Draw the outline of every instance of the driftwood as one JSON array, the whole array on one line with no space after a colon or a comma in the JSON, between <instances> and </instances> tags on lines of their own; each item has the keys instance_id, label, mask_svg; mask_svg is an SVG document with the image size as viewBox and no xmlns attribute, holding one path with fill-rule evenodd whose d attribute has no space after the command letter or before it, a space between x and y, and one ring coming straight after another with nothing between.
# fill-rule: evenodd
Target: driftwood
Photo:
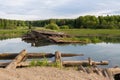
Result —
<instances>
[{"instance_id":1,"label":"driftwood","mask_svg":"<svg viewBox=\"0 0 120 80\"><path fill-rule=\"evenodd\" d=\"M21 51L19 55L16 57L14 57L16 58L12 60L6 67L6 69L15 69L17 67L17 63L18 64L25 58L26 54L26 50L22 50L24 51Z\"/></svg>"},{"instance_id":2,"label":"driftwood","mask_svg":"<svg viewBox=\"0 0 120 80\"><path fill-rule=\"evenodd\" d=\"M55 54L49 53L27 53L27 55L26 55L28 59L37 58L42 58L46 57L47 58L51 58L55 56ZM13 59L19 54L17 53L2 53L4 54L0 54L0 59L7 59L5 60L9 59ZM66 57L79 56L84 56L84 54L80 54L66 53L61 53L61 57Z\"/></svg>"}]
</instances>

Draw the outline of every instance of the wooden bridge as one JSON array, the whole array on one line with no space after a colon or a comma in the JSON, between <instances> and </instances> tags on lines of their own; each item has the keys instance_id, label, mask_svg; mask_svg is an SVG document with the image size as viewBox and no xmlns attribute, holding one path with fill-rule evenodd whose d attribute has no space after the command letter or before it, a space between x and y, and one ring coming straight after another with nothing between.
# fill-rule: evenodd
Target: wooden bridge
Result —
<instances>
[{"instance_id":1,"label":"wooden bridge","mask_svg":"<svg viewBox=\"0 0 120 80\"><path fill-rule=\"evenodd\" d=\"M67 34L59 32L48 31L42 30L38 31L35 30L31 31L31 32L27 34L22 37L23 40L32 40L30 39L35 40L41 40L39 39L45 40L52 43L80 43L80 41L72 41L74 40L69 41L61 40L61 38L71 38L71 36Z\"/></svg>"}]
</instances>

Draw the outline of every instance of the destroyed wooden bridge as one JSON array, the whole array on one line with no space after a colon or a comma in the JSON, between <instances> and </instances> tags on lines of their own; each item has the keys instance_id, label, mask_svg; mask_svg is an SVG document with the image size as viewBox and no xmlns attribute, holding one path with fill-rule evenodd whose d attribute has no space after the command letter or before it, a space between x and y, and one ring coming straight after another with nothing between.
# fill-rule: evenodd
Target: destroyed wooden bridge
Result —
<instances>
[{"instance_id":1,"label":"destroyed wooden bridge","mask_svg":"<svg viewBox=\"0 0 120 80\"><path fill-rule=\"evenodd\" d=\"M71 38L71 36L67 34L59 32L48 31L42 30L38 31L35 30L31 31L31 32L27 34L22 37L23 40L41 40L39 39L45 40L52 43L80 43L80 41L72 41L74 40L69 41L61 40L61 38Z\"/></svg>"},{"instance_id":2,"label":"destroyed wooden bridge","mask_svg":"<svg viewBox=\"0 0 120 80\"><path fill-rule=\"evenodd\" d=\"M23 50L19 53L6 53L0 54L0 59L5 60L12 59L12 61L4 63L1 62L0 65L0 67L5 67L7 69L14 69L18 67L25 67L30 66L30 62L32 61L27 61L27 59L32 59L36 58L38 59L46 57L46 58L50 58L55 57L55 60L53 61L48 61L49 65L50 64L57 62L60 62L60 65L63 66L67 67L74 66L78 66L78 70L85 72L89 74L91 73L95 73L101 76L103 76L107 78L109 80L118 80L120 79L119 75L120 77L120 68L110 68L104 69L96 67L96 65L108 65L108 61L102 61L98 62L94 61L90 58L88 58L88 60L72 61L62 61L62 57L66 57L81 56L85 56L82 54L78 54L66 53L62 53L58 51L55 52L55 54L49 53L27 53L27 51L25 50ZM90 67L85 67L85 65L89 66Z\"/></svg>"}]
</instances>

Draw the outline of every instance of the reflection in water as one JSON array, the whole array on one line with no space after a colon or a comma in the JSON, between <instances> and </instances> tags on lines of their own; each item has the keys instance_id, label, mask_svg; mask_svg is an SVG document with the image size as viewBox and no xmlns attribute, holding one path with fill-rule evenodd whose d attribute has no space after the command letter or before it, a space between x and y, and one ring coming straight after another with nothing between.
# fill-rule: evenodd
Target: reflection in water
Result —
<instances>
[{"instance_id":1,"label":"reflection in water","mask_svg":"<svg viewBox=\"0 0 120 80\"><path fill-rule=\"evenodd\" d=\"M10 52L11 53L17 53L24 49L25 49L29 52L37 52L54 53L55 51L59 51L63 53L75 53L79 54L83 53L85 55L83 56L74 57L66 58L62 58L65 60L79 60L88 59L86 58L90 57L94 60L99 61L104 60L108 60L110 63L110 65L106 67L109 67L120 66L120 43L103 43L105 42L93 44L92 43L84 45L76 44L72 45L74 44L70 44L62 45L52 44L44 46L39 46L37 47L31 46L31 43L27 43L21 40L21 38L12 38L14 39L1 40L0 43L0 53ZM46 42L41 42L44 43Z\"/></svg>"},{"instance_id":2,"label":"reflection in water","mask_svg":"<svg viewBox=\"0 0 120 80\"><path fill-rule=\"evenodd\" d=\"M94 43L99 43L103 42L108 43L120 43L120 37L84 37L82 38L87 38L91 40L93 44ZM38 46L43 46L57 44L55 43L49 43L51 42L44 40L41 39L37 40L22 40L28 43L31 43L31 46L40 47ZM69 44L65 43L60 44L59 42L59 45L67 45ZM87 45L84 43L79 43L79 45ZM71 45L76 45L77 44L78 46L78 43L74 43Z\"/></svg>"},{"instance_id":3,"label":"reflection in water","mask_svg":"<svg viewBox=\"0 0 120 80\"><path fill-rule=\"evenodd\" d=\"M44 40L24 40L25 42L30 43L31 43L31 46L39 47L40 46L44 46L52 44L53 43L50 43Z\"/></svg>"}]
</instances>

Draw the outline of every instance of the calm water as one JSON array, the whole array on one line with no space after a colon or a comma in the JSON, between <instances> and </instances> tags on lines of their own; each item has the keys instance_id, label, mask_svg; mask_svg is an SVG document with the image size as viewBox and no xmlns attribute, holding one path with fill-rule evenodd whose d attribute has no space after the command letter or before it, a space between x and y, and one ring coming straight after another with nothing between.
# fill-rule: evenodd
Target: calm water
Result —
<instances>
[{"instance_id":1,"label":"calm water","mask_svg":"<svg viewBox=\"0 0 120 80\"><path fill-rule=\"evenodd\" d=\"M94 60L99 61L104 60L108 60L110 62L109 66L106 67L109 67L120 66L120 43L102 43L92 44L82 45L78 44L74 45L71 44L67 45L50 45L46 46L34 47L31 46L31 43L27 43L23 41L19 38L15 38L13 39L1 40L0 43L0 53L9 52L13 53L16 52L16 53L22 51L20 50L25 49L29 52L51 52L53 53L58 50L59 51L67 53L83 53L84 55L84 56L68 58L64 58L64 60L79 60L88 59L86 58L90 57Z\"/></svg>"}]
</instances>

